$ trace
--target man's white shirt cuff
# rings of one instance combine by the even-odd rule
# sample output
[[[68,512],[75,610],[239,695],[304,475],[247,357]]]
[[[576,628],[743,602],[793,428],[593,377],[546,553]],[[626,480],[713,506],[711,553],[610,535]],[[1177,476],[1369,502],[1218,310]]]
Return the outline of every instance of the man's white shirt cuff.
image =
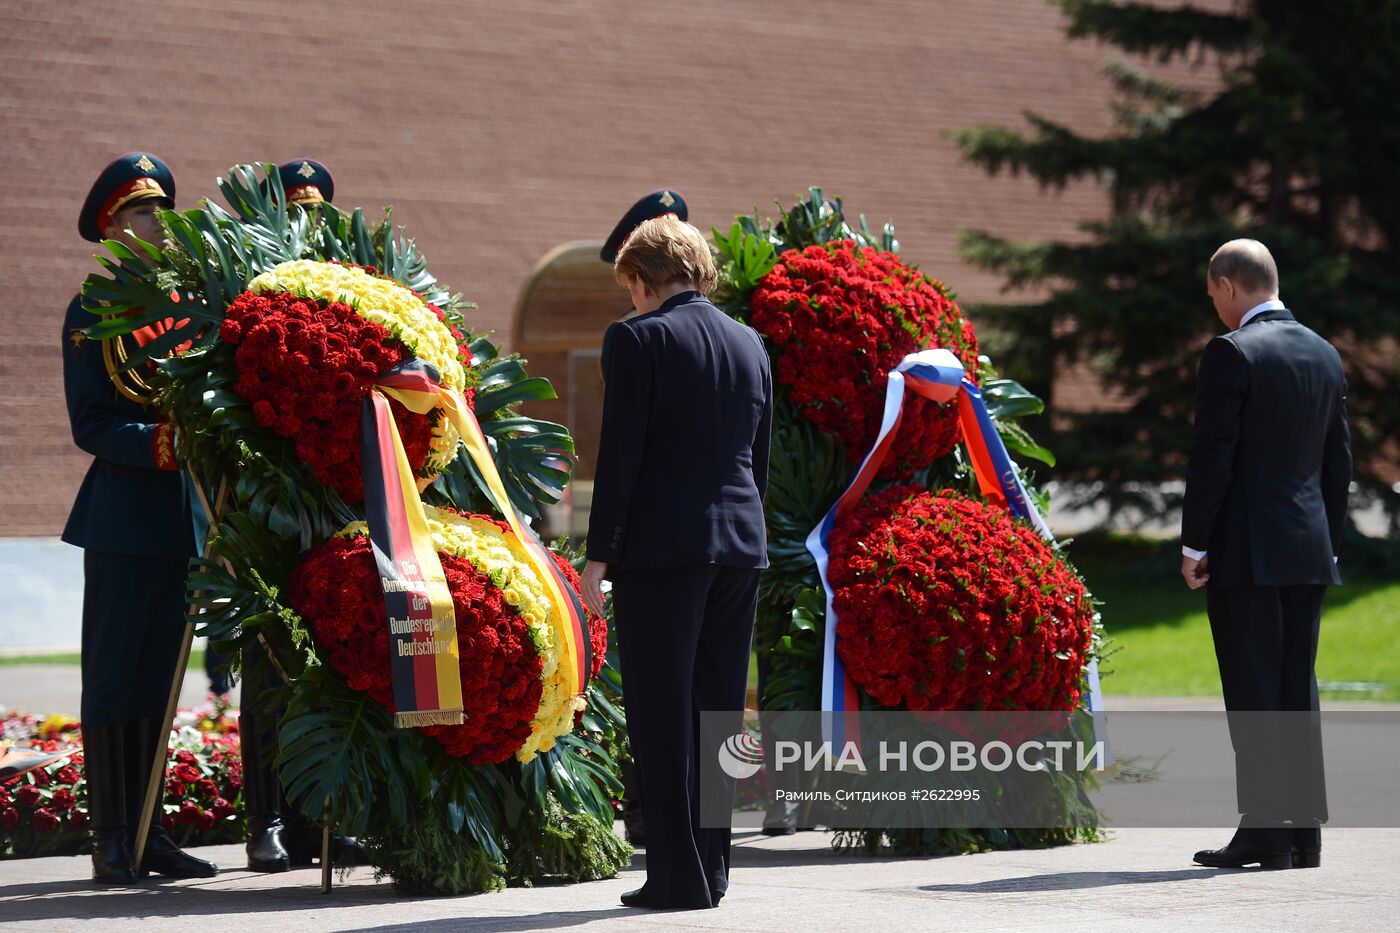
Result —
[[[1198,561],[1206,557],[1207,551],[1203,550],[1198,550],[1183,546],[1182,549],[1182,554],[1185,556]]]

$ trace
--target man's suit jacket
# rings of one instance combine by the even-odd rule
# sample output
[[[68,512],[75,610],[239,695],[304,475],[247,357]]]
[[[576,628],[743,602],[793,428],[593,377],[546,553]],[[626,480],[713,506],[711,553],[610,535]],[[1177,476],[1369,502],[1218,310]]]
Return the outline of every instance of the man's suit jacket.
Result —
[[[1183,508],[1182,545],[1208,551],[1211,586],[1281,586],[1340,583],[1334,558],[1341,550],[1352,465],[1346,409],[1346,385],[1339,353],[1325,340],[1295,320],[1287,309],[1261,312],[1237,331],[1213,339],[1200,361],[1194,435]]]
[[[603,366],[606,382],[603,417],[587,545],[588,559],[608,563],[610,571],[716,564],[744,568],[767,567],[763,498],[766,491],[773,392],[767,355],[756,332],[719,311],[696,290],[669,298],[658,310],[612,325],[605,341]]]
[[[67,310],[63,331],[64,385],[71,430],[75,444],[95,458],[84,478],[61,538],[66,542],[90,550],[131,555],[192,555],[195,548],[190,498],[181,473],[177,470],[170,424],[160,424],[157,411],[118,394],[104,363],[101,342],[84,339],[80,331],[96,322],[75,297]]]

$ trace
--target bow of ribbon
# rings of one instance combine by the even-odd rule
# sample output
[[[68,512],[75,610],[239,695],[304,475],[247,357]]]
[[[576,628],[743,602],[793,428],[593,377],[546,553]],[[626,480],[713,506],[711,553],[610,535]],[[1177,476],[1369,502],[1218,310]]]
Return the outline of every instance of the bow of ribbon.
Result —
[[[828,578],[828,540],[836,522],[860,500],[891,453],[903,415],[905,395],[910,391],[945,405],[956,400],[963,437],[981,493],[1032,524],[1042,538],[1054,544],[1054,536],[1029,493],[998,432],[978,386],[966,376],[962,362],[949,350],[940,348],[911,353],[889,373],[881,425],[871,449],[861,463],[849,485],[806,540],[807,548],[814,558],[826,597],[826,620],[823,649],[822,706],[825,728],[835,747],[843,747],[847,739],[859,741],[859,694],[836,651],[837,616],[833,604],[834,594]],[[1101,713],[1103,709],[1096,659],[1091,659],[1088,669],[1090,712]],[[1100,738],[1100,716],[1095,716],[1095,737]]]
[[[450,720],[455,702],[456,722],[461,722],[461,686],[452,602],[428,528],[420,496],[388,404],[390,397],[419,415],[439,407],[456,428],[490,498],[511,527],[564,622],[561,668],[565,671],[567,695],[582,698],[592,660],[587,618],[579,601],[550,554],[510,500],[482,429],[461,392],[441,384],[435,367],[415,357],[383,375],[366,398],[362,444],[367,522],[384,589],[389,618],[397,726],[414,726]],[[416,606],[420,615],[432,612],[434,630],[451,635],[428,640],[421,631],[426,625],[413,614]],[[419,600],[408,599],[409,625],[395,620],[399,594],[414,594]],[[405,566],[425,574],[422,587],[405,572]],[[435,600],[445,598],[445,611]],[[437,644],[417,647],[430,640]]]

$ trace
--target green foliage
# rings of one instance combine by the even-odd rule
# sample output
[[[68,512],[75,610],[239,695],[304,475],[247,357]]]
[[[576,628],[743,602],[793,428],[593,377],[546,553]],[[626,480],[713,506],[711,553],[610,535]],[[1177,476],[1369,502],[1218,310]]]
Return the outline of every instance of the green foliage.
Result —
[[[499,890],[505,886],[506,866],[469,836],[450,828],[443,806],[437,801],[430,800],[421,804],[421,812],[415,812],[406,822],[382,825],[377,832],[360,838],[375,869],[375,881],[391,877],[398,893],[415,896],[449,896]]]
[[[963,253],[977,265],[1002,273],[1009,288],[1039,287],[1048,297],[1032,306],[977,308],[978,317],[1035,367],[1025,372],[1033,391],[1048,392],[1056,365],[1085,364],[1124,404],[1112,411],[1076,412],[1054,405],[1060,458],[1055,477],[1088,484],[1113,507],[1161,514],[1176,501],[1151,495],[1157,484],[1182,477],[1193,415],[1195,377],[1200,345],[1219,328],[1204,294],[1205,261],[1224,240],[1248,236],[1266,242],[1279,264],[1282,295],[1302,322],[1339,345],[1347,368],[1351,423],[1362,502],[1380,500],[1400,526],[1400,491],[1395,490],[1387,441],[1400,433],[1400,407],[1392,403],[1400,378],[1393,340],[1400,331],[1399,193],[1390,170],[1400,133],[1400,1],[1343,0],[1327,6],[1326,28],[1319,28],[1316,9],[1282,0],[1255,0],[1224,12],[1102,0],[1056,0],[1069,16],[1068,35],[1105,41],[1133,55],[1183,59],[1219,78],[1208,93],[1179,87],[1120,60],[1109,67],[1115,131],[1097,139],[1031,114],[1029,132],[983,126],[952,132],[968,160],[990,172],[1026,173],[1047,187],[1096,180],[1109,194],[1111,212],[1070,242],[1020,243],[986,231],[964,232]]]
[[[611,814],[602,819],[593,814],[566,810],[551,793],[541,807],[523,812],[519,823],[511,828],[507,850],[507,883],[512,886],[532,886],[543,883],[573,883],[611,878],[632,861],[633,849],[614,832]]]
[[[825,595],[820,586],[803,589],[789,605],[788,629],[776,638],[769,650],[773,674],[767,679],[765,694],[760,700],[764,710],[816,710],[821,708],[821,678],[826,609]]]

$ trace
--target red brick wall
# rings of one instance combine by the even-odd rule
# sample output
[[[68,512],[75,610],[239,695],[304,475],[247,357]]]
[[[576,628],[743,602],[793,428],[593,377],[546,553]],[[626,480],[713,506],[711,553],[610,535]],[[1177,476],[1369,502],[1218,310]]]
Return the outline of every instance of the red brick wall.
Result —
[[[1038,0],[964,0],[854,3],[813,0],[799,4],[522,1],[486,4],[439,0],[336,4],[151,0],[144,3],[8,0],[0,12],[0,114],[5,142],[0,207],[0,536],[57,534],[89,459],[70,444],[62,400],[58,332],[62,310],[92,264],[93,249],[75,234],[76,215],[87,187],[106,160],[132,148],[149,148],[168,160],[177,177],[181,207],[214,192],[213,178],[232,162],[312,155],[333,168],[339,205],[393,205],[443,279],[482,305],[476,325],[505,337],[517,292],[536,259],[561,241],[602,237],[635,196],[663,184],[684,192],[701,229],[818,183],[876,222],[894,218],[906,255],[974,301],[995,296],[999,283],[955,258],[956,229],[975,225],[1030,238],[1064,235],[1103,206],[1092,187],[1043,196],[1029,180],[990,179],[963,164],[941,130],[981,122],[1019,125],[1026,109],[1096,132],[1107,128],[1102,47],[1064,40],[1060,13]]]

